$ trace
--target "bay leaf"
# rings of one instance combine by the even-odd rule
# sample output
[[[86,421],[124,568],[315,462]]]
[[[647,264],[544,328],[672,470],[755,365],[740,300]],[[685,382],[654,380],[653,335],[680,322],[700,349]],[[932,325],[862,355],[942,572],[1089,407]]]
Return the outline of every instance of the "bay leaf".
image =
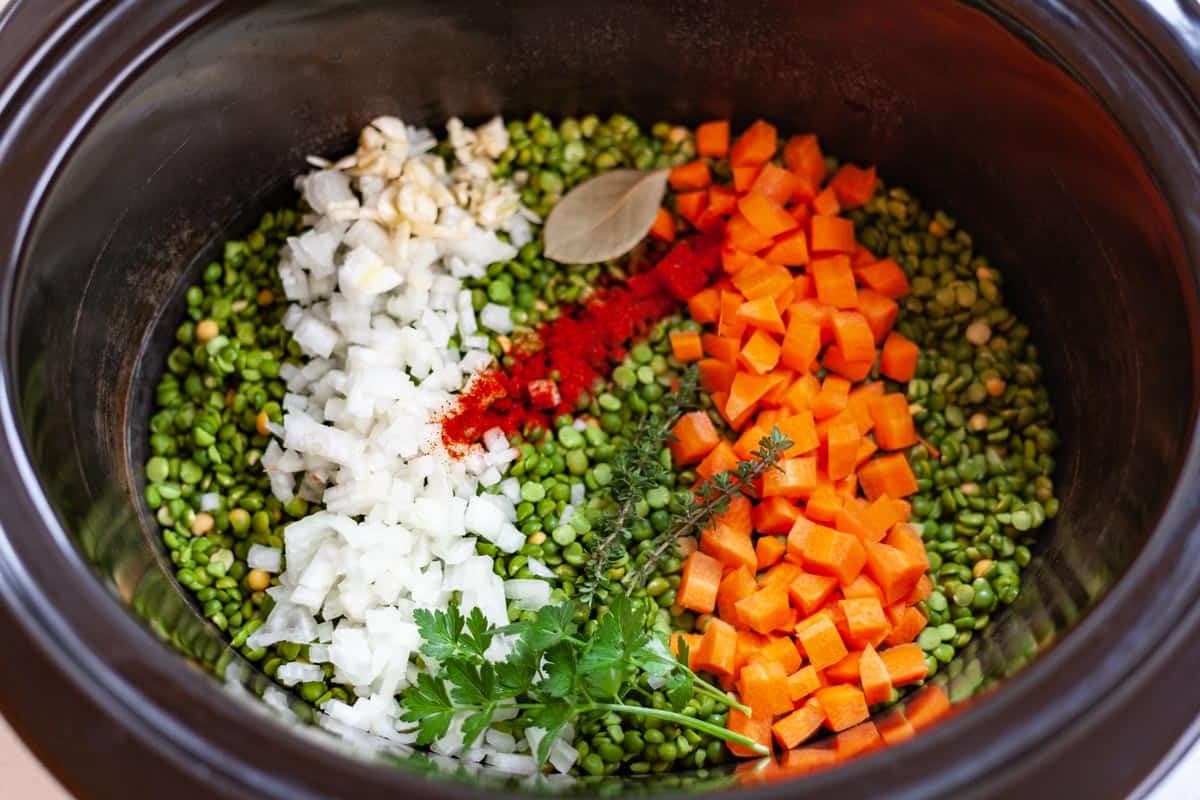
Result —
[[[543,229],[544,253],[547,258],[566,264],[590,264],[614,259],[630,251],[649,231],[661,205],[669,174],[667,169],[644,171],[623,169],[611,171],[585,181],[566,194],[550,212]]]

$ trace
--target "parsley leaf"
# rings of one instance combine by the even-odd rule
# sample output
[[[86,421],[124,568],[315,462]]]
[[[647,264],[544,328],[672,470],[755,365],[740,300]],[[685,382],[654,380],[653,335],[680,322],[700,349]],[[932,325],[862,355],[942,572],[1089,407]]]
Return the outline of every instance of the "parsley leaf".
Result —
[[[460,635],[460,642],[473,654],[482,660],[494,637],[494,630],[480,608],[475,607],[465,621],[467,633]]]
[[[525,640],[534,652],[544,652],[575,632],[574,618],[576,611],[574,603],[568,601],[559,605],[548,605],[539,610],[536,617],[526,632]]]
[[[459,651],[458,641],[463,628],[463,619],[457,607],[452,606],[443,612],[439,611],[435,612],[422,608],[415,609],[413,616],[422,638],[421,653],[426,656],[441,661],[454,657]]]
[[[405,721],[419,723],[417,743],[421,745],[427,745],[444,735],[447,731],[455,711],[443,681],[423,672],[418,677],[418,683],[404,692],[402,700],[405,711],[400,718]]]
[[[491,664],[474,665],[455,660],[443,664],[443,670],[452,685],[450,696],[456,703],[466,706],[486,705],[494,700],[495,682],[494,669]]]

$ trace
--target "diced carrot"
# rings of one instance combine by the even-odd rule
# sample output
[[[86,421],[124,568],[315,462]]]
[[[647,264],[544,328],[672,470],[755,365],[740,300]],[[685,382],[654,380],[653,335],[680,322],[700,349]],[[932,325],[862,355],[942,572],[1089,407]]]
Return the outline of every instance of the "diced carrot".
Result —
[[[820,486],[810,494],[805,510],[805,515],[813,521],[832,524],[842,507],[842,499],[832,487]]]
[[[898,382],[909,382],[916,374],[919,355],[919,349],[916,344],[896,331],[892,331],[888,335],[883,345],[880,363],[880,370],[883,375]]]
[[[816,288],[817,299],[821,302],[839,308],[852,308],[858,305],[858,295],[848,256],[842,255],[831,255],[812,258],[810,269]]]
[[[781,560],[786,550],[786,545],[782,540],[774,536],[760,536],[754,545],[758,562],[758,567],[760,571],[773,566]]]
[[[721,580],[717,595],[717,607],[720,618],[733,625],[741,625],[736,613],[735,604],[739,601],[753,594],[758,588],[753,571],[743,565],[728,572]]]
[[[719,523],[702,531],[700,541],[700,550],[720,561],[728,567],[746,566],[750,571],[757,568],[757,559],[749,533],[743,533]]]
[[[836,732],[844,730],[864,721],[869,717],[869,711],[861,690],[857,687],[846,684],[822,687],[814,694],[825,714],[827,726]]]
[[[836,196],[832,189],[827,187],[814,197],[811,203],[814,215],[834,216],[840,212],[841,208]]]
[[[858,472],[860,483],[868,499],[873,500],[885,494],[895,498],[902,498],[916,493],[918,489],[915,476],[904,453],[893,453],[873,459],[862,466]]]
[[[732,167],[737,167],[751,165],[761,165],[770,160],[775,154],[777,146],[777,133],[774,126],[762,120],[757,120],[738,137],[729,152],[729,162]]]
[[[749,717],[737,709],[731,709],[728,715],[726,726],[728,730],[746,737],[767,750],[771,748],[772,736],[772,722],[770,717],[756,718]],[[728,741],[727,746],[733,755],[744,758],[761,757],[761,752],[756,752],[745,747]]]
[[[735,248],[752,253],[757,253],[773,244],[772,236],[762,232],[749,221],[740,211],[731,217],[725,228],[726,241]]]
[[[826,170],[823,156],[816,136],[811,134],[792,136],[784,146],[783,159],[789,170],[806,177],[811,184],[818,185],[824,181]]]
[[[903,522],[908,522],[908,514],[912,510],[904,500],[894,500],[884,493],[883,497],[877,498],[870,504],[866,506],[865,519],[871,527],[886,531]]]
[[[727,394],[737,370],[736,364],[728,363],[712,358],[706,358],[698,362],[701,387],[712,396],[719,392]]]
[[[672,429],[673,440],[669,445],[674,461],[678,465],[697,463],[715,447],[721,438],[707,412],[698,410],[683,415]]]
[[[897,548],[881,542],[868,542],[865,547],[866,553],[866,570],[883,592],[883,600],[887,605],[900,601],[908,595],[924,573],[924,568],[905,553]]]
[[[904,713],[912,727],[918,731],[925,729],[949,713],[951,709],[949,698],[943,688],[935,683],[923,687],[912,696],[905,705]]]
[[[838,376],[828,375],[821,384],[820,390],[812,400],[810,405],[815,419],[822,420],[835,416],[847,408],[851,384],[850,382]]]
[[[719,158],[724,157],[728,152],[730,136],[730,124],[728,120],[716,120],[700,124],[696,129],[695,134],[696,151],[699,155]]]
[[[912,562],[920,567],[923,574],[929,569],[928,555],[920,533],[909,524],[895,524],[890,529],[886,538],[885,543],[903,552]]]
[[[741,667],[750,662],[759,651],[768,644],[769,640],[767,636],[745,628],[737,630],[737,641],[736,658],[737,670],[741,671]]]
[[[886,667],[893,686],[898,687],[919,681],[925,678],[928,672],[928,668],[923,650],[916,644],[910,643],[887,648],[879,653]]]
[[[803,659],[791,637],[787,635],[777,635],[769,638],[768,643],[761,647],[755,655],[751,657],[750,661],[772,661],[778,663],[789,676],[800,668]]]
[[[876,169],[872,166],[866,170],[851,164],[843,164],[830,180],[829,185],[835,192],[842,208],[849,209],[855,208],[865,204],[873,195],[877,186]]]
[[[909,293],[910,289],[908,280],[902,268],[893,259],[884,259],[864,266],[855,271],[859,281],[871,289],[891,299],[897,299],[903,297]]]
[[[742,194],[749,192],[761,169],[761,165],[751,165],[747,166],[736,166],[732,167],[734,187],[737,194]]]
[[[736,362],[740,347],[740,338],[705,333],[701,337],[702,347],[706,354],[724,363],[731,363]],[[740,300],[740,296],[735,293],[722,293],[722,295],[728,295]]]
[[[861,651],[851,651],[841,660],[825,669],[823,674],[830,683],[858,683],[859,679],[861,655]]]
[[[890,629],[890,625],[879,600],[873,597],[866,598],[850,598],[840,601],[841,608],[846,617],[848,629],[850,634],[848,644],[852,646],[862,648],[868,645],[874,646],[882,643]]]
[[[853,361],[845,358],[839,345],[831,345],[826,351],[822,361],[826,369],[853,382],[858,382],[867,378],[874,364],[873,360]]]
[[[841,587],[842,594],[845,599],[854,599],[871,598],[882,603],[882,592],[872,579],[864,573],[860,573],[851,583]]]
[[[714,185],[708,188],[708,206],[705,212],[720,216],[728,216],[734,213],[736,209],[737,193],[730,188]]]
[[[758,583],[761,588],[774,587],[787,588],[793,580],[801,574],[801,568],[792,562],[784,561],[775,565],[758,576]]]
[[[916,607],[899,604],[888,607],[900,609],[897,617],[891,617],[892,628],[885,640],[885,644],[892,646],[913,642],[927,624],[927,619]]]
[[[883,539],[886,533],[886,528],[876,524],[867,514],[868,506],[865,502],[857,499],[846,503],[835,520],[835,528],[843,532],[852,534],[865,543],[870,542],[877,542]]]
[[[855,465],[856,470],[860,468],[866,462],[875,454],[878,448],[872,439],[864,438],[860,441],[858,453],[856,454]]]
[[[781,351],[781,345],[769,333],[762,329],[757,329],[746,342],[739,354],[739,363],[757,375],[763,375],[772,371],[779,362]]]
[[[706,189],[712,182],[711,175],[706,161],[701,157],[690,162],[674,167],[669,174],[669,183],[672,189],[678,192]]]
[[[898,306],[895,301],[869,288],[859,288],[857,292],[857,308],[865,317],[875,336],[876,345],[882,343],[892,327],[898,314]]]
[[[869,433],[875,425],[869,410],[869,403],[872,397],[883,396],[885,389],[882,381],[872,381],[855,387],[850,391],[846,408],[850,412],[862,435]]]
[[[786,321],[790,324],[798,322],[804,322],[818,325],[821,329],[821,337],[822,345],[833,341],[832,315],[836,309],[814,297],[810,297],[793,303],[787,310],[787,316]],[[815,280],[813,286],[815,292]]]
[[[740,342],[745,330],[746,324],[737,319],[736,314],[744,300],[739,292],[732,290],[720,290],[720,312],[717,325],[717,336],[731,340],[734,355],[732,360],[736,358],[736,353],[740,348]]]
[[[875,424],[875,441],[883,450],[899,450],[909,448],[918,441],[907,398],[903,394],[895,393],[871,399],[867,405]]]
[[[839,761],[845,761],[867,752],[880,748],[885,744],[875,724],[871,721],[867,720],[840,732],[834,738],[834,748]]]
[[[782,434],[792,442],[792,446],[782,454],[786,458],[798,457],[810,453],[819,446],[819,441],[812,412],[806,409],[792,414],[776,425]]]
[[[774,244],[767,250],[763,257],[769,262],[783,264],[790,266],[802,266],[809,263],[809,255],[806,232],[798,229],[777,237]]]
[[[744,431],[733,445],[733,452],[740,460],[748,460],[753,457],[753,452],[758,448],[762,439],[769,435],[770,431],[764,426],[756,423]]]
[[[692,318],[698,322],[708,324],[718,322],[720,311],[720,292],[714,287],[709,287],[693,295],[687,301],[689,312]]]
[[[797,320],[792,320],[788,327],[782,343],[781,358],[785,366],[801,372],[811,372],[821,345],[821,333],[819,325]]]
[[[773,298],[790,285],[793,279],[790,271],[784,266],[768,263],[760,259],[755,258],[753,263],[748,264],[744,269],[738,271],[732,278],[734,284],[747,300],[762,298]]]
[[[791,627],[794,622],[794,615],[790,608],[786,589],[779,587],[769,587],[760,589],[753,594],[735,603],[736,612],[740,622],[755,631],[764,634]]]
[[[754,299],[748,300],[739,307],[736,318],[748,325],[773,333],[785,334],[785,326],[773,298],[765,296]]]
[[[696,467],[697,474],[703,478],[710,478],[719,473],[737,469],[739,461],[729,442],[722,439]]]
[[[693,669],[708,672],[716,676],[732,676],[736,669],[737,632],[733,626],[720,619],[711,619],[693,653],[694,662]]]
[[[854,226],[852,221],[847,218],[841,216],[818,213],[810,219],[810,247],[813,253],[838,253],[849,254],[854,252],[855,248]],[[849,269],[849,259],[846,265]]]
[[[650,234],[661,241],[670,242],[674,240],[676,234],[674,216],[665,208],[660,207],[650,230]]]
[[[827,475],[835,481],[849,476],[854,472],[857,452],[861,438],[856,424],[850,420],[843,422],[837,422],[829,426],[828,433],[828,448]]]
[[[679,361],[686,363],[699,360],[704,356],[700,333],[693,331],[672,331],[669,335],[673,356]]]
[[[796,626],[796,638],[809,662],[817,670],[823,670],[845,658],[848,653],[845,644],[830,615],[824,612],[817,612]]]
[[[777,496],[765,499],[754,507],[753,515],[754,529],[761,534],[788,534],[794,522],[800,514],[800,510],[796,505],[785,498]]]
[[[789,597],[793,606],[801,611],[806,616],[811,614],[824,605],[837,587],[837,580],[831,577],[802,572],[788,584]]]
[[[676,603],[683,608],[700,613],[710,613],[715,609],[718,589],[721,581],[722,563],[700,551],[693,551],[684,561],[680,582],[677,590]]]
[[[789,697],[794,704],[798,703],[824,685],[818,672],[811,664],[795,670],[788,678]]]
[[[811,401],[820,390],[820,382],[812,373],[805,373],[796,378],[784,392],[781,401],[783,407],[795,413],[803,411],[811,411]]]
[[[837,578],[840,584],[848,584],[861,572],[866,562],[866,554],[862,545],[857,538],[822,525],[815,525],[808,534],[803,553],[804,566],[806,570]]]
[[[792,707],[787,687],[787,673],[778,662],[752,659],[741,669],[738,679],[738,690],[742,703],[750,707],[754,716],[767,718],[790,711]]]
[[[810,533],[817,525],[802,514],[795,521],[792,528],[789,532],[787,541],[788,551],[787,560],[803,564],[803,552],[807,544],[807,540]]]
[[[750,188],[750,192],[759,192],[780,206],[785,205],[791,198],[796,188],[796,178],[791,172],[768,161],[763,167]]]
[[[851,474],[845,478],[835,481],[835,488],[838,494],[846,501],[852,499],[857,499],[857,489],[858,487],[856,474]]]
[[[694,226],[707,206],[708,192],[703,190],[698,190],[679,193],[675,196],[676,212]]]
[[[796,777],[812,773],[828,768],[838,763],[838,757],[835,749],[831,743],[822,742],[814,745],[810,745],[790,750],[783,754],[779,763],[779,770],[785,777]]]
[[[863,314],[856,311],[836,311],[833,316],[833,326],[835,340],[847,359],[853,361],[873,361],[876,354],[873,333]]]
[[[758,401],[775,385],[771,376],[754,374],[750,372],[740,371],[735,375],[730,388],[730,396],[725,408],[727,416],[735,419],[753,408]]]
[[[747,266],[759,262],[759,257],[751,253],[728,246],[723,246],[721,250],[721,259],[723,271],[729,275],[735,274]],[[733,289],[731,281],[727,288]]]
[[[915,604],[928,599],[932,593],[933,585],[931,580],[928,575],[922,575],[913,590],[903,601],[910,604]]]
[[[826,717],[824,709],[820,702],[814,698],[805,702],[796,710],[776,721],[772,727],[772,731],[775,739],[782,748],[790,750],[813,736],[820,728],[824,722]]]
[[[767,470],[763,477],[762,497],[782,496],[788,498],[807,498],[817,486],[817,461],[814,456],[781,459],[777,464],[777,468]]]
[[[879,718],[876,722],[877,729],[881,737],[888,746],[897,745],[912,738],[916,732],[901,709],[895,709]]]
[[[738,200],[738,208],[741,215],[745,217],[758,232],[767,237],[774,237],[799,227],[797,221],[779,204],[773,201],[763,194],[753,190]]]

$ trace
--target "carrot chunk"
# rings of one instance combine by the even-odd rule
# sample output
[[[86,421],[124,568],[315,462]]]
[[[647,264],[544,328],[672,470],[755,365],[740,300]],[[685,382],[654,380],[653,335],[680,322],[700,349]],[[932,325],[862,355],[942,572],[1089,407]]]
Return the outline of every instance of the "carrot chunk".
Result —
[[[860,689],[850,685],[843,684],[823,688],[817,691],[815,696],[825,714],[827,726],[836,732],[842,731],[866,720],[869,716],[868,706]]]
[[[764,473],[762,495],[764,497],[781,496],[787,498],[807,498],[817,486],[817,461],[814,456],[781,459],[777,464],[777,468],[771,469]]]
[[[757,192],[762,194],[780,206],[785,205],[791,198],[796,188],[796,178],[794,174],[787,170],[768,162],[763,167],[749,189],[751,193]]]
[[[925,678],[928,672],[928,668],[923,650],[916,644],[911,643],[888,648],[879,653],[886,667],[893,686],[901,686],[919,681]]]
[[[837,586],[837,578],[802,572],[791,581],[788,586],[789,597],[793,606],[801,611],[805,616],[810,615],[823,606],[832,595]]]
[[[815,668],[811,664],[798,669],[788,676],[788,686],[789,696],[793,704],[798,703],[806,697],[822,687],[821,677]]]
[[[762,717],[768,719],[775,715],[790,712],[792,705],[787,686],[787,673],[778,662],[752,660],[742,668],[738,680],[738,691],[743,703],[751,708],[755,718]]]
[[[842,255],[832,255],[813,258],[809,267],[816,286],[817,299],[821,302],[839,308],[852,308],[858,305],[858,294],[848,256]]]
[[[753,571],[742,565],[726,574],[721,580],[717,594],[717,607],[720,618],[731,624],[740,625],[737,615],[735,606],[737,602],[754,593],[758,588]]]
[[[729,154],[729,162],[732,167],[755,166],[761,165],[768,161],[774,156],[777,146],[777,132],[774,126],[762,120],[758,120],[743,132],[734,143]]]
[[[674,440],[669,445],[674,462],[681,465],[699,462],[706,455],[717,445],[721,438],[708,414],[698,410],[683,415],[671,430]]]
[[[693,669],[707,672],[716,676],[732,676],[736,669],[737,632],[733,626],[719,619],[711,619],[692,656],[694,660]]]
[[[866,203],[874,195],[877,184],[876,171],[874,167],[863,169],[851,164],[843,164],[830,180],[829,185],[837,196],[841,207],[847,209],[856,208]]]
[[[814,525],[807,537],[803,552],[805,570],[837,578],[842,585],[850,583],[862,570],[866,562],[866,555],[862,545],[857,538],[821,525]]]
[[[771,333],[784,334],[786,329],[774,299],[768,296],[764,296],[752,300],[748,300],[739,307],[736,313],[736,319],[748,325]]]
[[[760,192],[752,191],[738,200],[738,210],[758,232],[767,237],[774,237],[799,227],[798,223],[783,207]]]
[[[775,722],[771,729],[775,739],[782,748],[790,750],[808,739],[816,733],[825,721],[826,715],[824,707],[817,699],[813,698],[803,704],[796,710]]]
[[[727,729],[750,739],[764,748],[770,749],[772,738],[771,721],[770,717],[750,717],[736,709],[731,709],[727,719]],[[743,746],[728,741],[727,746],[733,755],[744,758],[759,757],[761,753],[753,751]]]
[[[858,473],[860,484],[869,501],[886,494],[894,498],[902,498],[916,493],[918,489],[915,476],[906,458],[903,453],[893,453],[870,460],[860,468]]]
[[[881,644],[891,628],[879,600],[873,597],[867,598],[851,598],[841,600],[839,604],[846,618],[849,632],[848,644],[855,647],[875,646]]]
[[[660,207],[650,230],[651,235],[662,241],[669,242],[674,241],[676,234],[674,216],[665,208]]]
[[[839,761],[844,761],[884,746],[884,742],[875,724],[868,720],[840,732],[834,738],[834,748]]]
[[[797,506],[786,498],[777,496],[766,498],[755,506],[753,513],[754,530],[761,534],[788,534],[795,520],[802,513]]]
[[[910,447],[918,441],[907,398],[903,394],[895,393],[869,399],[868,408],[874,423],[876,443],[884,450],[900,450]]]
[[[845,644],[831,617],[826,612],[818,612],[797,625],[796,637],[811,665],[817,670],[822,670],[838,662],[848,654]]]
[[[910,381],[916,374],[919,356],[919,349],[916,344],[899,333],[892,330],[887,336],[883,345],[880,362],[880,370],[883,375],[898,382],[904,383]]]
[[[849,254],[855,251],[854,223],[846,217],[818,213],[811,218],[810,225],[811,234],[810,246],[813,253],[840,253]]]
[[[696,128],[695,138],[697,153],[702,156],[720,158],[725,156],[729,150],[730,132],[730,124],[728,120],[716,120],[701,124]]]
[[[764,634],[791,627],[794,623],[794,615],[789,605],[787,590],[782,587],[768,587],[760,589],[753,594],[737,602],[735,608],[739,621],[756,632]]]
[[[710,613],[715,609],[718,590],[721,581],[722,571],[721,562],[699,551],[694,551],[685,559],[679,585],[677,591],[677,604],[686,609],[700,613]]]
[[[757,329],[749,338],[739,354],[739,363],[757,375],[764,375],[772,371],[778,363],[781,355],[781,346],[765,329]]]
[[[882,259],[856,269],[856,275],[859,281],[871,289],[891,299],[898,299],[907,295],[910,290],[909,282],[902,268],[893,259]]]
[[[873,361],[876,354],[874,335],[865,317],[858,311],[838,311],[833,314],[833,325],[835,341],[847,360],[856,361]]]
[[[677,360],[684,363],[700,360],[704,356],[700,333],[693,331],[672,331],[669,336],[672,353]]]

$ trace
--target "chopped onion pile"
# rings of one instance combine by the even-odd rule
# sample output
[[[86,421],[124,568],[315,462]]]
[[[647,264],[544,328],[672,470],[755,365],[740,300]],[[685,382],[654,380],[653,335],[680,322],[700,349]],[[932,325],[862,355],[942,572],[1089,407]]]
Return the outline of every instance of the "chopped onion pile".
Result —
[[[286,662],[277,673],[286,686],[325,678],[320,663],[333,664],[335,681],[353,688],[359,699],[352,706],[333,699],[322,706],[330,728],[362,730],[401,744],[416,738],[409,724],[399,722],[395,694],[416,680],[419,633],[413,621],[414,608],[446,609],[456,593],[461,609],[479,608],[496,626],[508,623],[507,605],[534,610],[549,602],[550,584],[541,579],[501,581],[490,557],[476,555],[476,536],[509,554],[526,541],[514,524],[517,481],[503,481],[503,472],[519,455],[499,429],[487,432],[482,447],[452,459],[441,444],[438,418],[475,374],[493,362],[480,326],[502,334],[513,329],[508,309],[490,305],[477,317],[461,279],[483,276],[489,263],[515,258],[518,246],[531,239],[530,219],[511,184],[492,179],[492,160],[508,146],[508,135],[499,117],[474,131],[451,119],[448,138],[458,161],[452,170],[433,152],[435,137],[392,118],[379,118],[363,131],[357,153],[333,164],[312,158],[317,169],[296,181],[312,211],[306,232],[289,240],[278,268],[290,305],[283,323],[309,360],[301,369],[290,365],[281,372],[287,383],[283,422],[263,458],[275,496],[285,503],[296,494],[325,508],[287,527],[284,552],[256,545],[247,557],[251,567],[281,574],[271,593],[276,606],[247,644],[259,648],[283,641],[309,645],[312,664]],[[526,745],[494,731],[463,754],[460,720],[433,749],[518,772],[536,771]],[[554,747],[552,763],[565,772],[577,756],[566,737]]]

